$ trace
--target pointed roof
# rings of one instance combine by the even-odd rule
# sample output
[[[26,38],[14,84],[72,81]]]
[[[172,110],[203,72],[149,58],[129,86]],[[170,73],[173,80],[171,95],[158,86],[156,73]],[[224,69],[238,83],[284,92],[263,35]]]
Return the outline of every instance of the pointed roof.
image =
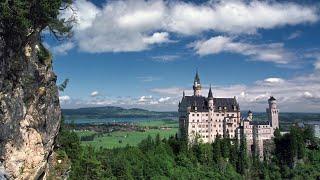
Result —
[[[273,101],[276,100],[273,96],[270,96],[269,101]]]
[[[253,112],[250,110],[249,109],[248,114],[251,114]]]
[[[211,88],[211,84],[210,87],[208,95],[208,99],[213,99],[212,89]]]
[[[196,83],[200,84],[200,80],[198,72],[198,71],[197,69],[195,77],[194,82],[198,82]]]

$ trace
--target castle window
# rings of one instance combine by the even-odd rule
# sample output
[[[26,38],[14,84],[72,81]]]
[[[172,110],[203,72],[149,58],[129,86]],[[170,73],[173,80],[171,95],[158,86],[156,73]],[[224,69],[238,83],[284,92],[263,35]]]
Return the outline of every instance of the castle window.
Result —
[[[194,120],[191,121],[194,122]]]
[[[208,116],[208,114],[205,115]]]
[[[194,114],[191,115],[194,116]]]
[[[222,114],[223,117],[225,114]]]
[[[195,125],[193,125],[192,128],[195,128]]]
[[[219,114],[216,115],[219,116]]]
[[[196,115],[199,116],[199,114]]]
[[[199,122],[199,120],[196,121]]]

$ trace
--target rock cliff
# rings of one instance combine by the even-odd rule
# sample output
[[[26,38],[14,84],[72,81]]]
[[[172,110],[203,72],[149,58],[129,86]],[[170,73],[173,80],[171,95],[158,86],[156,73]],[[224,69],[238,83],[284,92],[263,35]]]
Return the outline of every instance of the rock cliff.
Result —
[[[51,153],[52,154],[55,138],[58,132],[60,124],[61,113],[59,104],[58,91],[56,84],[56,76],[53,72],[51,64],[52,59],[50,53],[41,45],[38,34],[34,36],[29,42],[18,49],[10,49],[0,40],[0,179],[5,177],[8,179],[40,179],[46,177],[46,170]]]

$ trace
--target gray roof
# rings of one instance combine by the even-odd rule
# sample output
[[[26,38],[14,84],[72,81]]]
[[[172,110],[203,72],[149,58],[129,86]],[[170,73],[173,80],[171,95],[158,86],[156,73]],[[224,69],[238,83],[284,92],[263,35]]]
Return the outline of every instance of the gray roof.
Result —
[[[270,96],[269,101],[271,101],[276,100],[273,96]]]
[[[250,121],[250,123],[248,124],[253,125],[269,125],[270,124],[269,121]]]
[[[208,111],[208,100],[206,97],[200,96],[185,96],[182,100],[182,102],[181,103],[192,107],[192,110],[195,106],[197,107],[197,111],[200,112]],[[226,107],[226,111],[231,112],[235,112],[234,107],[235,106],[237,110],[236,111],[240,110],[239,109],[239,105],[236,100],[235,98],[213,98],[214,105],[215,107],[215,111],[219,111],[219,107],[221,107],[221,110],[224,110],[224,107]]]
[[[210,86],[209,93],[208,94],[208,98],[213,99],[212,89],[211,88],[211,84]]]

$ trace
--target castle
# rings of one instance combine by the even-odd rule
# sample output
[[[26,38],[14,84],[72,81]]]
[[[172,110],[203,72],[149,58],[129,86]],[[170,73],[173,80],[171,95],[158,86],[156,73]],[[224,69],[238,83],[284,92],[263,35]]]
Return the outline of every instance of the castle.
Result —
[[[246,118],[241,117],[240,107],[236,97],[230,98],[217,98],[213,97],[211,86],[208,93],[208,97],[201,96],[201,89],[202,89],[199,76],[197,71],[195,77],[193,87],[193,96],[186,96],[184,92],[181,102],[179,102],[179,136],[186,136],[191,143],[198,137],[202,142],[207,143],[215,142],[214,141],[217,136],[225,138],[227,137],[231,139],[245,137],[247,142],[247,148],[249,152],[253,152],[254,148],[256,148],[259,157],[263,159],[263,151],[265,142],[273,137],[274,130],[279,127],[279,122],[278,118],[279,112],[277,108],[276,99],[271,96],[268,100],[269,106],[266,110],[268,117],[268,121],[253,121],[253,114],[250,110]]]

